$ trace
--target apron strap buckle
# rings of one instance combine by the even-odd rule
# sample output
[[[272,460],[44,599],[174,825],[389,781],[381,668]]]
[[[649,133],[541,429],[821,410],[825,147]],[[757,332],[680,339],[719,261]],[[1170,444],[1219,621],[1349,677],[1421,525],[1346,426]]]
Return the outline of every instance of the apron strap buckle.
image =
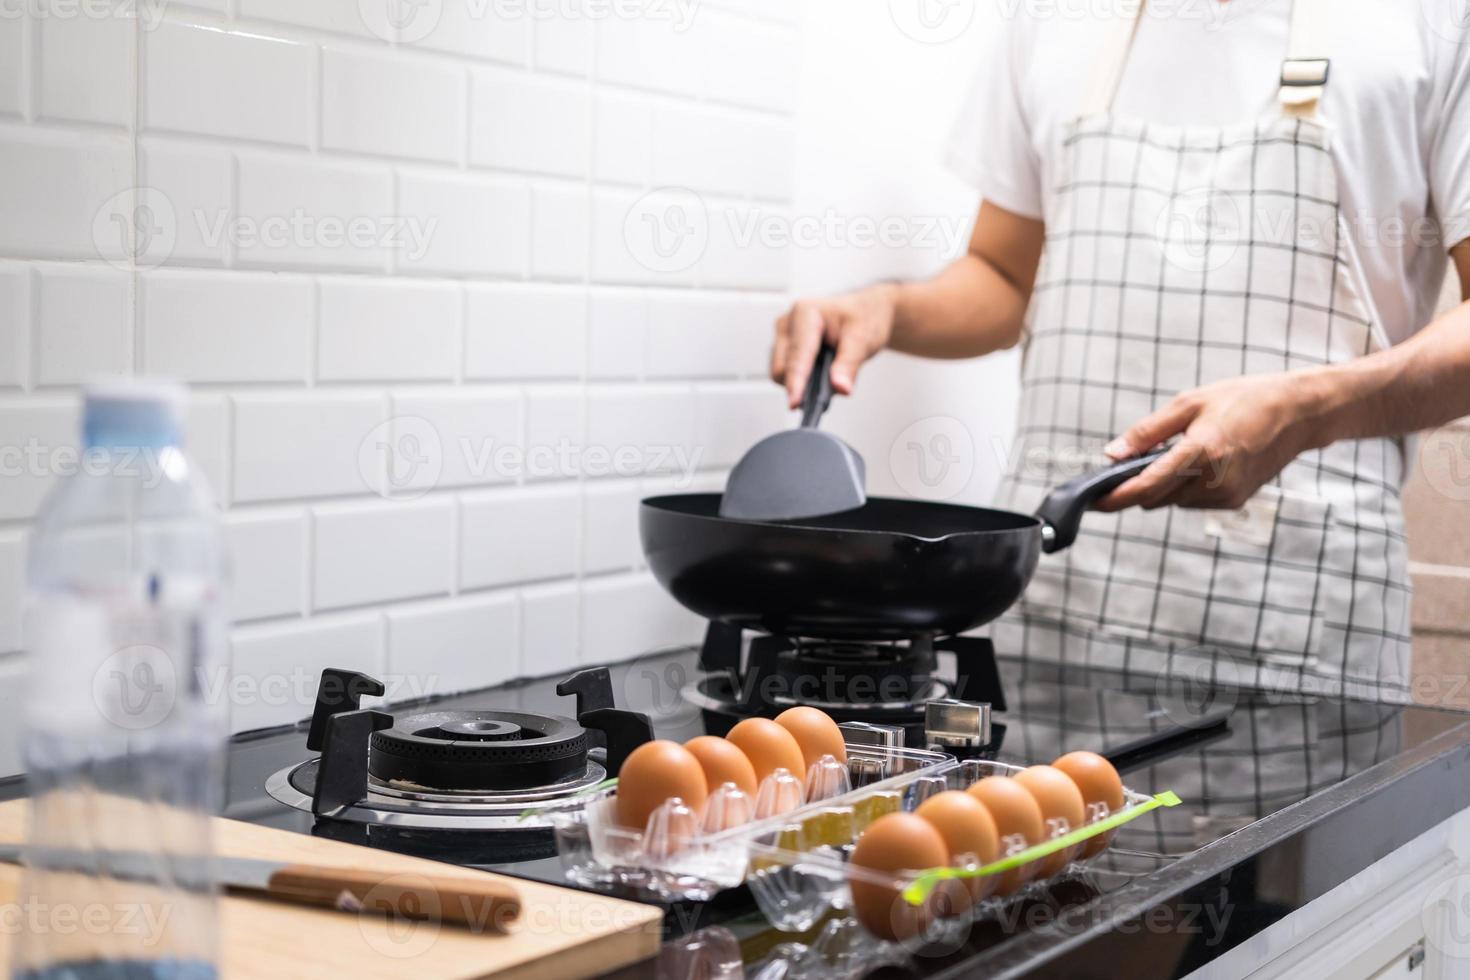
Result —
[[[1286,60],[1283,64],[1280,82],[1282,88],[1321,87],[1326,85],[1330,72],[1330,58],[1294,58]]]
[[[1290,58],[1283,62],[1280,80],[1279,101],[1287,112],[1294,115],[1311,116],[1323,95],[1330,72],[1330,58]]]

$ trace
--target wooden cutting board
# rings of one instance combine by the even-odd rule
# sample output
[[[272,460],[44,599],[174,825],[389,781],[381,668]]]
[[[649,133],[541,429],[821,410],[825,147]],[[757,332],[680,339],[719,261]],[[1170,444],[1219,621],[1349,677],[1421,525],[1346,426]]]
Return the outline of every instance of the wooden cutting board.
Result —
[[[472,877],[486,875],[512,884],[520,893],[523,909],[520,919],[506,934],[478,933],[445,925],[391,923],[379,918],[231,896],[221,898],[221,972],[231,980],[280,980],[284,978],[400,978],[408,974],[423,980],[470,980],[474,978],[550,978],[595,976],[648,958],[658,953],[663,915],[659,908],[560,887],[446,865],[422,859],[231,820],[217,819],[215,830],[220,855],[406,873],[416,872]],[[24,840],[28,800],[0,804],[0,843]],[[22,869],[0,862],[0,904],[15,903]],[[9,963],[11,931],[0,929],[0,964]]]

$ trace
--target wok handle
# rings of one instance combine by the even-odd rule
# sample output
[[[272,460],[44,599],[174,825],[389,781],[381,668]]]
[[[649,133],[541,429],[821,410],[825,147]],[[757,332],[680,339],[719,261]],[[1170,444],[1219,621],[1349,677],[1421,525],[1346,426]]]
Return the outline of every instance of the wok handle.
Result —
[[[834,394],[831,379],[831,370],[836,351],[831,344],[824,342],[819,351],[810,375],[802,404],[801,428],[816,429],[830,404]]]
[[[1159,450],[1149,454],[1120,462],[1104,469],[1082,475],[1053,490],[1035,513],[1043,522],[1043,551],[1049,554],[1065,549],[1075,542],[1083,516],[1098,501],[1112,491],[1148,468],[1151,464],[1165,455],[1168,450]]]

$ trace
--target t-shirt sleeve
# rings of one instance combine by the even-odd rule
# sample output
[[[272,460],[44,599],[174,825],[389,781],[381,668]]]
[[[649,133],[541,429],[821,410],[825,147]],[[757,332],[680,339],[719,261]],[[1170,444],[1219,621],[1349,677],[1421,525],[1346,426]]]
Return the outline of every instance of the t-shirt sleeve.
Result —
[[[1039,220],[1043,217],[1039,160],[1023,106],[1019,66],[1026,63],[1021,49],[1028,34],[1020,17],[1004,18],[994,15],[978,26],[984,31],[977,69],[965,93],[962,108],[951,134],[946,155],[947,166],[961,179],[979,191],[982,198],[1016,214]],[[977,8],[988,12],[993,5],[976,2]]]
[[[1446,39],[1440,42],[1439,84],[1435,102],[1439,107],[1438,118],[1430,121],[1432,135],[1429,157],[1429,177],[1431,198],[1440,223],[1445,247],[1450,248],[1470,237],[1470,31],[1457,45]]]

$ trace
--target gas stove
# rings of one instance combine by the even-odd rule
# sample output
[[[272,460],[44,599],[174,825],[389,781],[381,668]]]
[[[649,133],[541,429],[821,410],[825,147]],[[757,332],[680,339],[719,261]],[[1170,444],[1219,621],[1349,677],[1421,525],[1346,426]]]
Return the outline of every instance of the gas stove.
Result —
[[[271,798],[335,826],[333,836],[342,837],[354,826],[362,836],[474,833],[479,841],[495,838],[524,843],[551,838],[559,817],[584,805],[590,793],[619,770],[629,753],[656,736],[649,714],[616,707],[611,670],[600,667],[579,671],[556,684],[555,692],[571,715],[499,708],[449,709],[436,706],[403,707],[395,713],[363,706],[364,700],[384,694],[383,682],[360,672],[329,668],[321,676],[305,748],[320,754],[273,772],[264,786]],[[720,706],[711,692],[740,688],[739,672],[709,676],[684,687],[678,694],[692,704],[707,704],[705,731],[723,733],[741,716],[776,713],[794,703],[814,704],[837,716],[851,742],[893,747],[913,742],[983,756],[992,736],[990,703],[966,703],[947,696],[957,687],[932,676],[933,648],[778,644],[759,637],[752,645],[751,664],[776,663],[778,685],[756,684],[767,696],[757,701],[744,696]],[[882,701],[836,701],[870,688]],[[771,695],[777,685],[802,696],[801,702]],[[833,690],[826,699],[815,695],[822,684]]]
[[[1308,801],[1363,791],[1340,784],[1403,768],[1379,765],[1426,751],[1464,719],[1452,713],[1326,699],[1284,698],[1214,687],[1202,701],[1151,679],[988,656],[986,645],[909,643],[862,648],[744,637],[734,672],[712,647],[648,655],[626,663],[383,709],[369,700],[382,692],[372,679],[350,672],[328,672],[310,726],[244,735],[230,747],[228,817],[558,884],[616,891],[605,883],[571,878],[548,818],[560,806],[576,806],[578,791],[617,770],[617,756],[648,736],[685,741],[699,734],[723,732],[740,713],[780,711],[782,692],[770,701],[714,700],[754,676],[781,677],[781,659],[799,649],[840,677],[905,674],[907,693],[866,703],[838,694],[850,725],[895,743],[946,745],[1008,763],[1031,764],[1080,748],[1103,751],[1119,762],[1129,786],[1147,793],[1175,790],[1185,803],[1124,826],[1111,849],[1081,877],[1067,878],[1009,922],[976,929],[952,955],[919,963],[918,973],[967,964],[1022,967],[1053,948],[1038,939],[1059,923],[1107,929],[1113,913],[1173,899],[1189,868],[1263,837],[1235,834],[1244,827],[1288,824]],[[743,887],[705,902],[667,906],[668,957],[675,963],[692,948],[737,949],[753,973],[779,959],[814,954],[821,937],[778,932],[767,923]],[[1190,900],[1235,902],[1234,924],[1271,922],[1285,912],[1251,891],[1254,872],[1231,856],[1228,873]],[[957,701],[992,699],[988,738],[975,737],[980,718],[958,722]],[[627,975],[656,977],[661,969],[651,962]],[[1125,938],[1131,943],[1149,942],[1147,930]]]

